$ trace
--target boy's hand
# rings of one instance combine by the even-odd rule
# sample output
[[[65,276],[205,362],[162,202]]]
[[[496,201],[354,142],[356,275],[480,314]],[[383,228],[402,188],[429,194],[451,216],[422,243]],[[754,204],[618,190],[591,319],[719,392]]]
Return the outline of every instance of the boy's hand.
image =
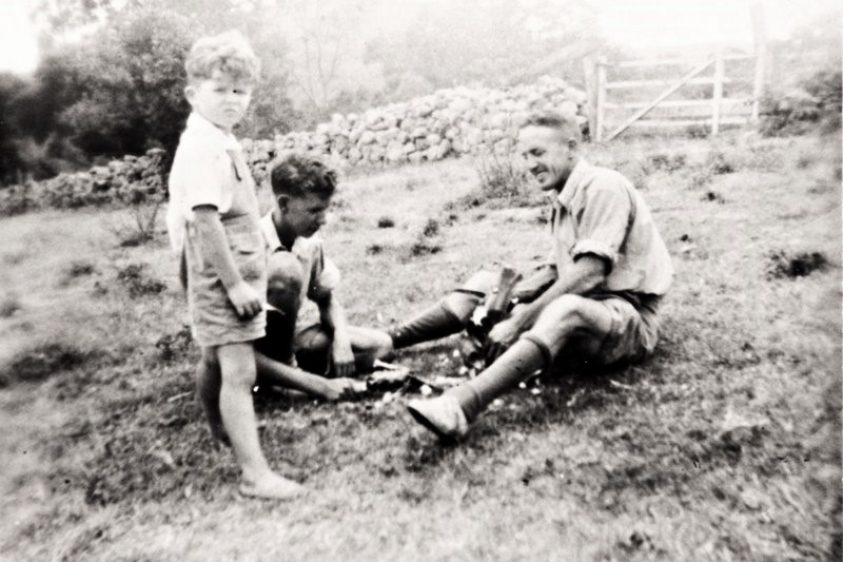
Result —
[[[238,316],[245,319],[253,317],[259,313],[263,307],[262,300],[258,292],[245,282],[241,280],[227,291],[228,296],[234,307]]]
[[[350,343],[346,341],[335,338],[332,345],[332,358],[334,369],[334,375],[340,377],[345,377],[353,375],[355,371],[354,355]]]
[[[365,382],[348,378],[339,378],[335,379],[325,379],[325,387],[321,395],[322,398],[329,401],[335,401],[345,399],[350,399],[366,391],[367,386]]]

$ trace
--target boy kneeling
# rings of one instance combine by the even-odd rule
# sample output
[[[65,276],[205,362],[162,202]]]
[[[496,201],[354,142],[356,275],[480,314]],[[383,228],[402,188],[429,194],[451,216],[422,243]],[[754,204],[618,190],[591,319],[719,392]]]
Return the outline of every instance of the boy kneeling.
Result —
[[[371,371],[374,360],[385,356],[391,347],[391,340],[385,332],[348,325],[343,308],[335,292],[340,282],[340,271],[324,254],[322,242],[316,233],[325,224],[326,214],[336,187],[336,174],[313,157],[291,154],[277,161],[270,172],[274,203],[271,211],[261,219],[260,224],[268,252],[267,335],[255,343],[260,384],[269,384],[297,389],[332,401],[365,390],[365,383],[348,378],[356,373]],[[319,307],[319,322],[303,323],[298,312],[307,297]],[[332,378],[310,374],[319,373]]]

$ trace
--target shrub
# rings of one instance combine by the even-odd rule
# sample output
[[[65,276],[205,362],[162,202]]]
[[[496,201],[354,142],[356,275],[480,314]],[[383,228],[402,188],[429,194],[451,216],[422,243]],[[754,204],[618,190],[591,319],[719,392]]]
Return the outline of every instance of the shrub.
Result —
[[[144,264],[130,264],[118,272],[117,276],[117,280],[121,282],[128,291],[129,295],[133,299],[152,294],[157,294],[163,292],[166,288],[166,284],[159,280],[150,277],[147,272],[147,266]]]
[[[440,229],[440,225],[436,219],[429,219],[425,225],[422,231],[422,237],[431,237],[435,236],[439,233]]]
[[[377,228],[391,228],[395,226],[394,220],[390,217],[386,216],[383,216],[378,219],[377,224]]]
[[[668,172],[672,172],[687,167],[687,156],[682,153],[672,155],[660,154],[650,155],[647,159],[648,164],[655,170],[662,170]]]
[[[476,169],[479,177],[481,198],[485,200],[503,200],[507,206],[528,206],[534,203],[531,199],[531,193],[526,171],[516,163],[514,152],[510,150],[504,153],[500,153],[493,150],[486,150],[479,155],[476,161]]]
[[[735,172],[735,166],[721,151],[716,151],[711,153],[710,153],[707,159],[706,166],[711,172],[712,174],[717,175],[727,174]]]

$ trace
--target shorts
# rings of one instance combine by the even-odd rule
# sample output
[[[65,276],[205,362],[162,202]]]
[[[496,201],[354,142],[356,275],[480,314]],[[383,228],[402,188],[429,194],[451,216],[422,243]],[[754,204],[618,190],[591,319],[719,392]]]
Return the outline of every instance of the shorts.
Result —
[[[209,347],[253,341],[264,336],[266,321],[264,311],[249,319],[240,319],[214,267],[203,257],[193,229],[188,229],[185,252],[187,275],[187,292],[193,336],[200,346]],[[242,215],[222,221],[229,248],[242,278],[264,299],[266,294],[266,265],[265,244],[257,223],[251,215]]]
[[[585,360],[606,366],[615,364],[632,363],[641,361],[653,352],[658,341],[659,324],[657,312],[661,298],[657,296],[635,296],[627,298],[614,294],[595,294],[585,296],[605,307],[611,318],[611,326],[608,332],[602,335],[578,335],[565,347],[560,355],[570,354]]]

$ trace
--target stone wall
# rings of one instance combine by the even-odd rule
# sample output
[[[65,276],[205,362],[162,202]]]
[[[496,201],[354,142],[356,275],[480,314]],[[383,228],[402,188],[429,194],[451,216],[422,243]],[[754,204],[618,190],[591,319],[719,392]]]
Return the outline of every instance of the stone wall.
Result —
[[[506,90],[462,87],[437,91],[431,95],[368,110],[361,114],[334,115],[329,122],[320,124],[312,131],[294,132],[268,140],[241,140],[257,182],[265,180],[268,164],[280,153],[295,151],[317,155],[333,167],[343,170],[353,167],[379,167],[438,160],[489,151],[508,152],[517,127],[531,111],[552,110],[574,117],[583,125],[586,121],[585,94],[559,78],[543,77],[533,84],[522,85]],[[0,189],[0,214],[13,214],[36,208],[70,208],[111,203],[130,204],[144,201],[163,192],[162,174],[163,151],[153,150],[140,157],[128,156],[87,171],[61,175],[46,181]]]

